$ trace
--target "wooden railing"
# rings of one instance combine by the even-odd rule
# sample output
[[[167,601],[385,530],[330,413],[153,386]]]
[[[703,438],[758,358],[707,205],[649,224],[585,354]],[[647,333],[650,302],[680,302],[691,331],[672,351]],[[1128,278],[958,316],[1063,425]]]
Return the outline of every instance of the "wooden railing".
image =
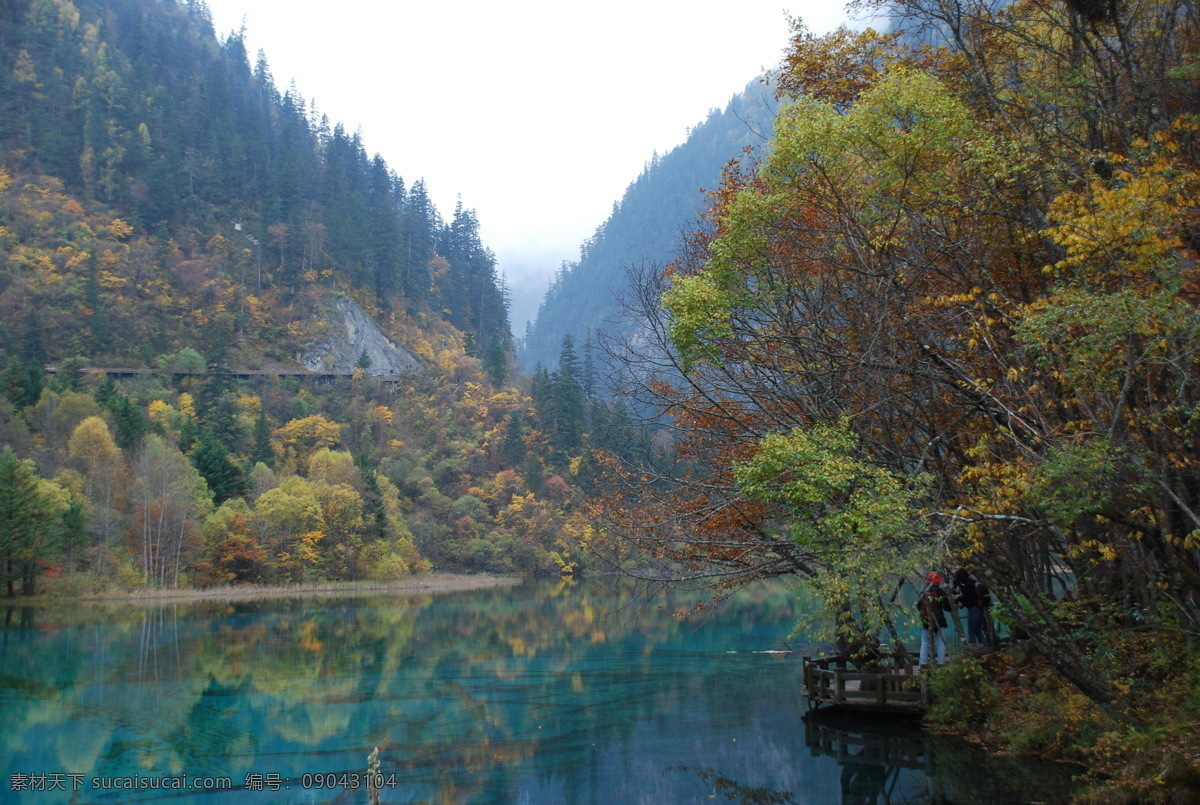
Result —
[[[894,655],[888,655],[881,659],[886,665],[879,672],[851,670],[845,657],[803,658],[803,687],[811,709],[823,703],[864,709],[902,711],[916,713],[924,712],[928,705],[928,695],[924,677],[911,665],[904,664]]]
[[[128,380],[143,376],[166,375],[177,380],[183,378],[203,378],[207,373],[202,370],[189,370],[118,367],[84,367],[79,370],[85,374],[102,374],[118,380]],[[235,378],[241,380],[271,377],[327,380],[338,379],[348,379],[355,376],[355,371],[262,370],[246,369],[230,369],[229,374]],[[364,376],[382,383],[395,383],[404,379],[405,375],[371,375],[368,371]],[[46,374],[58,374],[59,367],[51,365],[43,367]]]

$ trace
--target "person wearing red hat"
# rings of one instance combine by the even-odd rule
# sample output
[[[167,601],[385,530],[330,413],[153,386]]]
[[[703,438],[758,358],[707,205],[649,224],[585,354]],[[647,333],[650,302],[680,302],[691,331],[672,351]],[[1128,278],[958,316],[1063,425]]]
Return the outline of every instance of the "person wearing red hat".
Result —
[[[928,574],[926,588],[918,598],[917,605],[921,620],[920,667],[927,667],[931,650],[935,648],[937,663],[943,665],[946,661],[946,648],[943,633],[948,626],[945,612],[951,611],[948,597],[940,585],[943,580],[941,575],[935,571]]]

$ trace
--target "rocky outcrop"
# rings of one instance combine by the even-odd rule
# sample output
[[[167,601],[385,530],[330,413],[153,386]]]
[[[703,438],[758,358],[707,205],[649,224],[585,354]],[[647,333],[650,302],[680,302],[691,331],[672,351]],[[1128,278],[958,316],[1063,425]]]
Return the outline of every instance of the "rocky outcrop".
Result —
[[[308,346],[307,351],[300,356],[300,360],[309,371],[319,372],[332,371],[354,371],[364,349],[371,365],[364,371],[373,376],[385,376],[420,371],[420,364],[411,354],[390,340],[353,300],[343,297],[338,297],[326,306],[325,321],[328,336]]]

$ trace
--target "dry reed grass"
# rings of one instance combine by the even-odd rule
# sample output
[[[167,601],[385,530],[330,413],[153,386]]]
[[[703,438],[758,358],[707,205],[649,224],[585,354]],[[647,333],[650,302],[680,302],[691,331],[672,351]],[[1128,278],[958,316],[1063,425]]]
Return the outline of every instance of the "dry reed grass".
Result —
[[[66,597],[39,596],[32,599],[24,599],[21,603],[69,601],[103,603],[154,603],[184,601],[248,601],[277,598],[341,597],[363,595],[463,591],[512,585],[521,581],[520,577],[487,574],[467,575],[436,573],[416,576],[390,582],[329,582],[280,585],[230,585],[208,588],[110,590],[94,594]]]

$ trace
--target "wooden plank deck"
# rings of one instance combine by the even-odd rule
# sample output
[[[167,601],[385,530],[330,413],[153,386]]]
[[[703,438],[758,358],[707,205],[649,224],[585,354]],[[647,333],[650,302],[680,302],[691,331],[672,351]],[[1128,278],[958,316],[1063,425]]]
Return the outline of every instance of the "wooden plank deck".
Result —
[[[849,669],[845,657],[803,658],[803,691],[811,709],[825,704],[857,709],[920,715],[928,708],[928,697],[925,678],[911,665],[902,664],[894,655],[888,655],[883,662],[891,661],[892,665],[879,672],[866,672]]]

